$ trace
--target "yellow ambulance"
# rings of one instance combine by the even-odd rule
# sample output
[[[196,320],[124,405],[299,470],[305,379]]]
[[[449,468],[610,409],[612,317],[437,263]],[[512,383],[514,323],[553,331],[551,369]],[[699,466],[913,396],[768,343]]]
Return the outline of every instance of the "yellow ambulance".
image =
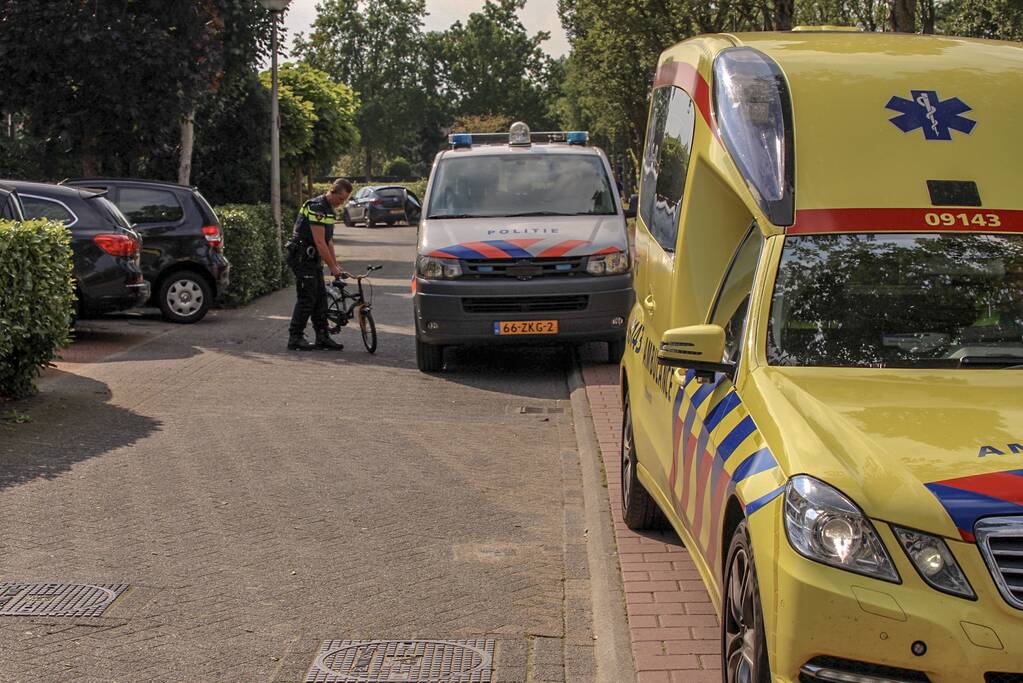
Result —
[[[778,33],[702,36],[663,52],[656,72],[642,165],[634,276],[636,303],[627,322],[627,348],[622,363],[624,517],[632,529],[674,526],[697,564],[722,619],[723,679],[730,682],[959,683],[1023,683],[1023,45],[991,41],[814,30]]]

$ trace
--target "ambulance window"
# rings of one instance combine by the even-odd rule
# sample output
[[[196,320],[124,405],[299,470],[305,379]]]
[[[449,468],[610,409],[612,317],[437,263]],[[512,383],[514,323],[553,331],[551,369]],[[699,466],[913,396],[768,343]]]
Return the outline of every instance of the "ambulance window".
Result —
[[[735,361],[739,355],[753,282],[763,243],[763,237],[758,227],[754,225],[737,251],[726,275],[710,317],[710,323],[722,326],[725,330],[726,336],[724,360]]]
[[[652,99],[643,164],[640,203],[640,214],[645,225],[660,245],[667,251],[673,251],[675,247],[686,179],[688,171],[695,125],[695,108],[692,100],[686,92],[674,86],[665,86],[655,90]]]

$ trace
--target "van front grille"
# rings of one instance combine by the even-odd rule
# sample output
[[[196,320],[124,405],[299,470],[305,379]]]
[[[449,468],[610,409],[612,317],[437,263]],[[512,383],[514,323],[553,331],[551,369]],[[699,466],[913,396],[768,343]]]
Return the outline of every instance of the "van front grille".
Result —
[[[975,535],[982,554],[1002,595],[1009,604],[1018,609],[1023,609],[1023,517],[999,517],[983,519],[977,522],[975,528]]]
[[[503,259],[473,259],[464,261],[464,270],[467,276],[474,276],[478,278],[497,278],[510,277],[528,279],[535,277],[568,276],[585,272],[587,257],[567,257],[565,258]]]
[[[546,313],[580,311],[587,309],[589,296],[585,295],[565,296],[483,297],[466,297],[462,299],[463,310],[468,313]]]

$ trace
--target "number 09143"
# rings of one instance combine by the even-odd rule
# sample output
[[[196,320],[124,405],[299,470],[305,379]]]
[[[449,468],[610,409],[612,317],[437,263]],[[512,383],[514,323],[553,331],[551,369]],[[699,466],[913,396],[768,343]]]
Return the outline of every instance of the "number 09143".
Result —
[[[924,215],[924,219],[927,225],[934,227],[942,226],[947,227],[1001,227],[1002,223],[999,215],[992,213],[979,213],[929,212]]]

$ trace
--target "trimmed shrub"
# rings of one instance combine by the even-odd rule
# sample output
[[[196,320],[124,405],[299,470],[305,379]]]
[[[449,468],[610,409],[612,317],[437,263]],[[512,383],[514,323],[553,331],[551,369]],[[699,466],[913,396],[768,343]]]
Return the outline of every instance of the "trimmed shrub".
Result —
[[[284,265],[276,243],[277,231],[269,204],[229,204],[216,207],[224,235],[225,255],[231,263],[230,283],[220,303],[226,307],[243,306],[258,297],[277,290],[290,284],[290,272]],[[287,241],[291,233],[290,209],[286,207],[282,213],[282,240]]]
[[[72,256],[69,233],[61,223],[37,220],[23,223],[0,222],[0,397],[22,398],[36,393],[35,379],[40,371],[56,357],[57,350],[69,343],[69,327],[74,307],[74,288],[72,278]]]
[[[412,177],[412,170],[410,162],[403,157],[396,157],[386,164],[385,175],[406,178]]]

